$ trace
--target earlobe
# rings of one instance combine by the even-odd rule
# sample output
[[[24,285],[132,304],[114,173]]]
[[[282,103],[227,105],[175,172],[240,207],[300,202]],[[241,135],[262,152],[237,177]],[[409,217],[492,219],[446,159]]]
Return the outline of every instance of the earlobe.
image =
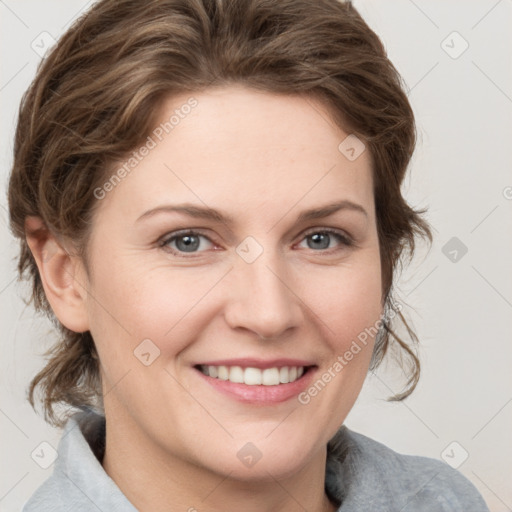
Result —
[[[56,316],[63,325],[74,332],[84,332],[89,329],[86,303],[88,284],[85,280],[85,272],[80,272],[81,263],[77,257],[72,255],[56,238],[50,231],[40,217],[28,216],[25,221],[25,231],[27,243],[36,262],[46,296]]]

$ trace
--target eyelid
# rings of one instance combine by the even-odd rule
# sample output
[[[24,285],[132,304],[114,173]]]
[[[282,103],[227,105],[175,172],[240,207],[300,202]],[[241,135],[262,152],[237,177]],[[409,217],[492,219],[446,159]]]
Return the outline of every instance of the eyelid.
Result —
[[[184,258],[192,258],[197,257],[204,251],[188,253],[177,251],[166,245],[171,241],[182,236],[191,235],[198,235],[206,239],[215,246],[219,246],[200,228],[184,228],[167,233],[157,241],[158,247],[169,253],[177,255]],[[344,231],[337,228],[316,226],[317,227],[311,227],[302,232],[300,240],[296,243],[300,243],[309,235],[317,233],[325,233],[337,236],[341,242],[345,247],[355,247],[356,245],[354,238]],[[334,252],[340,249],[332,248],[315,252],[327,254]]]
[[[314,251],[313,249],[313,254],[317,253],[327,257],[349,249],[356,249],[357,245],[354,238],[344,231],[336,228],[326,227],[315,227],[309,229],[301,235],[301,238],[298,244],[302,243],[308,236],[317,233],[324,234],[326,233],[332,236],[337,237],[339,242],[338,247],[334,247],[322,250]]]
[[[318,233],[324,233],[333,234],[338,236],[342,239],[348,244],[355,244],[354,238],[345,231],[337,228],[325,227],[313,227],[305,231],[302,235],[303,238],[311,234]]]
[[[183,228],[167,233],[161,237],[157,241],[157,245],[160,247],[164,247],[168,243],[173,240],[182,236],[191,235],[199,235],[206,239],[214,245],[216,245],[214,241],[200,228]],[[178,253],[181,254],[187,254],[185,253]],[[171,252],[176,252],[175,250]]]

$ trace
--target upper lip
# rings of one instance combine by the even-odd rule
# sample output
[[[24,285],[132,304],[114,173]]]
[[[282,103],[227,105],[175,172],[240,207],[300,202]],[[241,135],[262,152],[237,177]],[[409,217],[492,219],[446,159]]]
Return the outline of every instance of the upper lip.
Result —
[[[195,366],[201,365],[206,366],[239,366],[245,368],[249,367],[263,369],[278,367],[300,367],[315,366],[311,361],[287,358],[283,358],[267,360],[252,358],[238,358],[236,359],[228,359],[209,361],[204,361],[196,364]]]

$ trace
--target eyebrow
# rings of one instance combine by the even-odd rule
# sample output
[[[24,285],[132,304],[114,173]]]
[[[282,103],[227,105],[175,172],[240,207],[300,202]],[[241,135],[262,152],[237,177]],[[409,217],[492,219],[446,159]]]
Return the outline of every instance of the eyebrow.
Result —
[[[167,213],[174,212],[183,213],[192,217],[216,221],[231,226],[235,223],[234,217],[221,212],[215,209],[207,207],[201,207],[188,203],[175,205],[169,204],[156,207],[146,211],[135,221],[137,222],[149,218],[161,213]],[[327,217],[341,210],[349,210],[361,213],[368,217],[368,213],[363,206],[348,200],[343,200],[315,208],[306,210],[300,213],[296,222],[302,222]]]

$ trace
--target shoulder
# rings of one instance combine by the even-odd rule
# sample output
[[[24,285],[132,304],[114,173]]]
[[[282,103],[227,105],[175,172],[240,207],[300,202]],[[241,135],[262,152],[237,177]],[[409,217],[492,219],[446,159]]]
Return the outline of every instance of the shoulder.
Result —
[[[26,503],[23,508],[23,512],[39,512],[73,510],[80,507],[81,503],[81,497],[78,488],[67,475],[73,464],[73,461],[79,461],[84,455],[87,459],[87,444],[81,434],[78,424],[73,417],[67,423],[61,437],[59,444],[57,458],[51,475],[39,486]]]
[[[400,510],[404,512],[420,511],[437,512],[489,512],[483,499],[476,488],[465,476],[442,461],[427,457],[406,455],[397,452],[377,441],[343,427],[330,443],[330,479],[340,493],[346,508],[342,506],[340,510],[358,510],[370,505],[377,510]]]
[[[97,457],[101,453],[104,434],[104,419],[98,415],[79,413],[69,419],[66,425],[59,444],[57,458],[52,475],[34,492],[23,508],[23,512],[57,512],[78,511],[85,512],[102,510],[117,511],[132,511],[136,510],[106,473],[103,469]]]
[[[66,504],[62,500],[61,496],[66,496],[67,499],[73,496],[75,490],[70,487],[70,482],[67,482],[64,475],[60,472],[54,471],[52,475],[35,491],[23,507],[22,512],[43,512],[71,510],[79,510],[80,501],[70,499]]]

